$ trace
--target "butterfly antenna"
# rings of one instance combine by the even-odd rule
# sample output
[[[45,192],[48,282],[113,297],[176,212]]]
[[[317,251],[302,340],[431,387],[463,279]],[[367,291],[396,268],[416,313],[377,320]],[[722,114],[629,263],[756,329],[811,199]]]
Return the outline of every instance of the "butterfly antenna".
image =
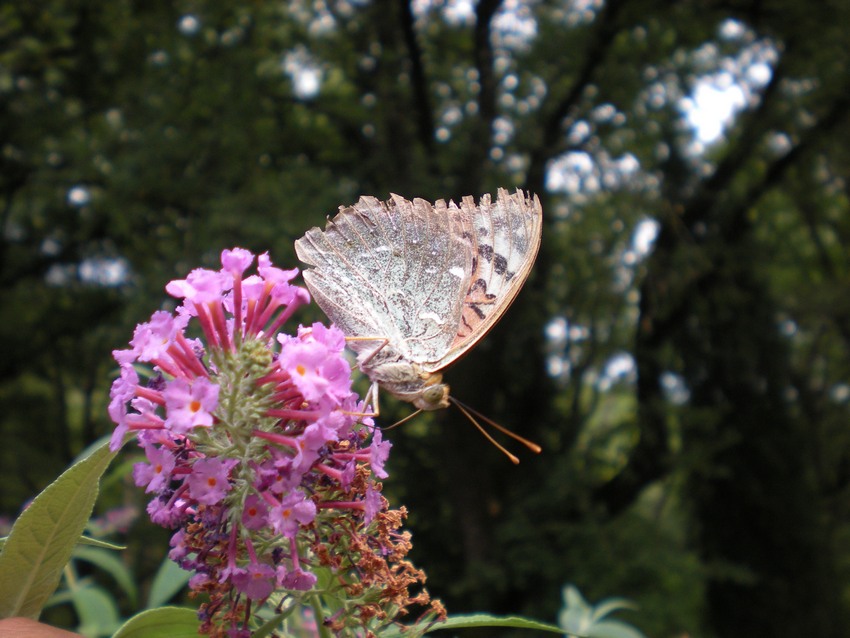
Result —
[[[461,404],[454,399],[450,398],[450,399],[473,424],[487,440],[509,458],[512,463],[519,464],[520,460],[503,446],[496,441],[476,420],[470,412]]]
[[[420,409],[414,412],[393,424],[379,429],[383,431],[388,431],[394,429],[399,426],[410,420],[418,415],[424,410]]]
[[[517,434],[501,425],[453,397],[449,397],[450,401],[463,411],[466,416],[475,423],[476,426],[481,427],[470,415],[470,412],[489,425],[494,428],[524,445],[530,450],[535,453],[540,453],[542,450],[541,446]]]

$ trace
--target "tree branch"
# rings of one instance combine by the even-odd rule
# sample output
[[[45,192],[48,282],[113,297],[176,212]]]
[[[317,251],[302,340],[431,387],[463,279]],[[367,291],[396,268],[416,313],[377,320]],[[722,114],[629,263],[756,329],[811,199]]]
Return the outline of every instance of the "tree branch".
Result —
[[[703,261],[704,266],[680,282],[677,293],[668,280],[671,258],[680,245],[673,223],[679,224],[680,220],[665,222],[658,238],[649,273],[641,286],[640,319],[636,337],[635,356],[638,368],[637,401],[639,406],[638,419],[640,438],[625,468],[610,481],[596,489],[593,497],[607,506],[609,514],[615,515],[630,505],[648,483],[664,476],[670,465],[665,403],[659,379],[665,368],[657,355],[661,345],[685,319],[692,296],[689,292],[701,286],[715,273],[712,261]],[[746,214],[764,194],[782,182],[790,169],[804,161],[808,152],[846,120],[850,111],[850,98],[846,92],[830,108],[817,124],[809,129],[807,136],[790,151],[773,162],[765,172],[762,179],[753,183],[734,205],[726,208],[722,219],[724,223],[716,240],[726,245],[736,243],[746,231]],[[751,158],[765,128],[759,125],[757,133],[748,133],[730,154],[729,160],[721,163],[722,169],[706,181],[717,187],[731,183]],[[685,215],[690,215],[692,223],[706,219],[714,210],[707,199],[714,189],[706,186],[687,203]],[[764,117],[770,108],[765,106],[753,112],[753,117]],[[657,298],[674,299],[663,308],[656,304]],[[777,95],[772,88],[770,95]]]
[[[405,45],[407,49],[411,67],[410,71],[414,102],[414,108],[418,140],[430,159],[433,155],[434,125],[432,107],[426,74],[424,67],[422,51],[417,39],[415,28],[415,19],[412,8],[412,0],[405,2],[401,2],[401,29]]]
[[[545,181],[546,163],[556,155],[562,152],[565,144],[565,137],[562,129],[564,121],[578,103],[585,89],[591,82],[597,70],[605,61],[606,53],[618,32],[617,23],[621,9],[627,4],[626,0],[612,0],[606,2],[595,22],[595,31],[585,52],[584,62],[570,88],[558,101],[545,118],[538,145],[531,151],[526,183],[526,187],[533,192],[543,192]]]
[[[689,228],[706,216],[708,212],[716,208],[718,195],[727,190],[746,162],[751,159],[757,146],[763,141],[763,137],[771,123],[774,110],[785,98],[779,88],[785,77],[785,68],[788,60],[787,54],[782,57],[774,70],[770,81],[763,91],[758,107],[751,111],[744,113],[737,127],[742,132],[717,166],[714,172],[700,183],[694,195],[690,197],[682,219]]]
[[[472,124],[471,139],[468,149],[468,157],[465,174],[458,184],[465,193],[481,191],[484,169],[488,159],[491,143],[492,125],[496,115],[496,84],[493,67],[493,49],[491,39],[492,20],[503,0],[480,0],[476,6],[476,19],[473,36],[473,60],[477,73],[480,88],[477,101],[478,113]]]

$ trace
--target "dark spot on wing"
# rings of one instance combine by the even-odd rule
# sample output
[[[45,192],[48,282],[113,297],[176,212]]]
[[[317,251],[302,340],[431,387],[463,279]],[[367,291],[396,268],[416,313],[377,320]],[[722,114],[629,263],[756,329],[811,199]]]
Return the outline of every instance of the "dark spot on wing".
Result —
[[[493,255],[493,247],[485,244],[481,244],[478,249],[479,255],[489,262],[492,261]]]
[[[469,293],[478,293],[482,294],[486,293],[487,287],[486,281],[482,278],[478,278],[470,287]]]
[[[503,256],[496,254],[494,260],[494,269],[496,273],[500,275],[504,274],[507,270],[507,260]]]
[[[479,319],[483,320],[486,316],[486,314],[479,308],[478,304],[470,304],[469,306],[475,313],[477,315]]]

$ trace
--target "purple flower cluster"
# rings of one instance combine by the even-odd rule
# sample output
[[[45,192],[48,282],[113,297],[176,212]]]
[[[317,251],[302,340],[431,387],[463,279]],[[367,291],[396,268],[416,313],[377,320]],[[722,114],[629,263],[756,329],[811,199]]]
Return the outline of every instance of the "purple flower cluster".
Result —
[[[402,614],[409,604],[427,602],[427,595],[407,599],[398,594],[425,577],[402,559],[409,548],[409,534],[398,532],[404,513],[389,510],[379,490],[389,447],[364,413],[369,412],[351,388],[351,367],[342,354],[346,340],[338,329],[320,324],[298,328],[296,336],[278,332],[298,307],[310,301],[307,291],[290,283],[298,271],[276,269],[265,254],[258,256],[257,274],[242,277],[255,258],[247,249],[224,250],[221,271],[198,269],[166,286],[167,292],[183,301],[174,314],[160,311],[137,327],[128,349],[114,352],[121,373],[112,386],[109,413],[117,425],[110,446],[116,450],[132,432],[147,459],[134,467],[135,482],[153,496],[147,509],[153,522],[175,530],[169,556],[184,568],[195,572],[189,586],[210,596],[201,610],[202,630],[212,635],[250,635],[250,617],[265,604],[279,611],[304,602],[325,569],[338,584],[322,589],[344,599],[328,626],[341,627]],[[371,571],[363,569],[367,554]]]

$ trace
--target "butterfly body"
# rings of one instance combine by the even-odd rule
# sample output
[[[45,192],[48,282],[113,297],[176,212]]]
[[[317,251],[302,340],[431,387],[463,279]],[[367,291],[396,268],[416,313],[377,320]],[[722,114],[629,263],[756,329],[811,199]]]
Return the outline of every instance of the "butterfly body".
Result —
[[[442,382],[441,371],[475,345],[505,312],[528,276],[540,243],[542,215],[538,198],[500,189],[495,203],[485,194],[476,206],[472,197],[464,197],[459,206],[439,200],[433,204],[420,199],[409,201],[394,194],[387,203],[366,196],[350,207],[343,207],[324,230],[315,227],[294,243],[298,257],[310,266],[303,277],[316,302],[346,335],[362,370],[383,389],[421,409],[430,410],[448,406],[450,388]]]
[[[372,381],[397,398],[411,403],[416,407],[423,410],[432,410],[449,407],[449,386],[442,382],[442,373],[425,371],[419,364],[406,360],[388,345],[379,346],[380,350],[371,352],[364,350],[358,354],[358,364],[368,375]],[[370,359],[374,352],[374,358]]]

